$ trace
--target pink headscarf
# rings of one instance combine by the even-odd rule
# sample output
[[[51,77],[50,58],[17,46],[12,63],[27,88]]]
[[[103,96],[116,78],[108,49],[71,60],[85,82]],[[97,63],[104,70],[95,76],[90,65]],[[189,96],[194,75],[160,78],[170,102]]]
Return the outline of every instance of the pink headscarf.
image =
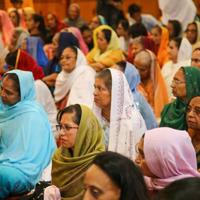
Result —
[[[172,182],[176,180],[182,179],[188,177],[200,177],[200,175],[197,171],[196,154],[190,138],[189,134],[185,131],[176,130],[171,128],[164,127],[162,128],[158,128],[147,131],[144,138],[144,153],[147,164],[151,172],[160,178],[148,178],[146,179],[149,190],[160,190]]]
[[[4,43],[6,46],[10,44],[11,39],[14,28],[15,28],[10,19],[8,15],[4,10],[0,10],[0,17],[2,28],[2,39]]]

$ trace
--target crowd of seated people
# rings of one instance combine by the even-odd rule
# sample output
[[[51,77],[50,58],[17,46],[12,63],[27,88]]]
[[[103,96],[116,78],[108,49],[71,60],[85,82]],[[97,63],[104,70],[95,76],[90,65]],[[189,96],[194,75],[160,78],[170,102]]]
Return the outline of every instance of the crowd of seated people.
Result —
[[[115,0],[97,1],[97,13],[88,21],[81,16],[81,6],[75,3],[68,5],[67,18],[63,19],[53,9],[43,16],[31,7],[22,8],[23,0],[10,0],[14,7],[6,11],[0,9],[0,199],[8,199],[14,196],[22,200],[35,199],[56,200],[60,199],[81,200],[97,199],[111,200],[148,200],[152,199],[159,200],[171,199],[182,200],[190,195],[199,200],[200,194],[194,188],[200,186],[200,63],[200,22],[196,16],[194,3],[190,0],[191,12],[186,20],[187,12],[182,12],[182,18],[171,10],[179,4],[172,2],[167,7],[163,0],[159,0],[159,6],[162,12],[162,17],[158,20],[148,13],[143,13],[139,4],[129,4],[128,13],[123,12],[123,0]],[[186,195],[180,194],[182,187]],[[187,183],[192,187],[187,189]],[[184,4],[186,0],[179,0]]]

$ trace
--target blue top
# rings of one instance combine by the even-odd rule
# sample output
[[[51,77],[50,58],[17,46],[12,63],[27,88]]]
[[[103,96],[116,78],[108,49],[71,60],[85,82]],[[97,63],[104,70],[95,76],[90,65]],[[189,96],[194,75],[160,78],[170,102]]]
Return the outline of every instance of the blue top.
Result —
[[[34,99],[36,95],[33,76],[31,72],[24,71],[18,70],[13,70],[6,73],[14,73],[18,76],[19,80],[20,88],[20,94],[21,98],[19,102],[12,106],[6,105],[3,104],[1,97],[0,98],[0,127],[1,131],[0,146],[0,165],[7,165],[12,166],[20,170],[24,174],[27,179],[33,186],[37,183],[40,178],[43,171],[49,164],[56,148],[56,145],[49,121],[46,114],[43,109]],[[3,80],[5,74],[2,79]]]
[[[145,120],[146,126],[148,130],[158,127],[157,121],[154,113],[151,107],[145,98],[137,88],[140,82],[140,76],[137,69],[130,63],[128,62],[126,62],[126,67],[124,72],[124,76],[125,75],[131,90],[134,98],[134,102],[136,106],[140,112],[144,120]]]

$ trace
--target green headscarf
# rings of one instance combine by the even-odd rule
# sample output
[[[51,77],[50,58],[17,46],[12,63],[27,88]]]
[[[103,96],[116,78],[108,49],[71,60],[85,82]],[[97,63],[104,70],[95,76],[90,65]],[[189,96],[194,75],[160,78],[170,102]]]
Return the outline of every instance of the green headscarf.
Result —
[[[81,105],[82,114],[74,149],[73,156],[70,154],[69,150],[61,146],[55,153],[52,159],[52,185],[54,185],[60,189],[62,199],[68,199],[79,200],[83,199],[84,192],[85,192],[83,183],[86,170],[87,170],[92,163],[95,156],[105,150],[104,145],[102,141],[103,137],[103,131],[99,122],[96,117],[93,113],[88,107]]]
[[[200,91],[200,70],[194,67],[189,66],[181,68],[184,70],[185,76],[186,90],[187,92],[188,102],[183,101],[182,99],[178,98],[171,103],[165,105],[163,110],[161,114],[161,118],[160,127],[170,127],[176,129],[183,130],[187,130],[185,106],[187,106],[189,102],[194,95]]]

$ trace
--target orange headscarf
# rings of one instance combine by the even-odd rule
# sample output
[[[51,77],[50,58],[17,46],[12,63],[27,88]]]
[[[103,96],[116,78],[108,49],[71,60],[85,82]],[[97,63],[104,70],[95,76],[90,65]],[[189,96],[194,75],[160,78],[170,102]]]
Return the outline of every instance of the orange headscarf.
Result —
[[[151,69],[150,79],[146,86],[144,86],[140,81],[138,88],[143,95],[144,95],[148,102],[150,104],[154,111],[156,118],[160,118],[160,115],[163,108],[166,103],[168,103],[168,97],[166,85],[161,73],[160,67],[155,55],[152,51],[146,49],[145,51],[148,52],[151,58],[151,64],[150,71]]]
[[[157,57],[158,63],[159,61],[160,68],[162,68],[166,62],[167,63],[169,61],[170,61],[168,56],[168,52],[169,46],[168,48],[169,39],[169,35],[168,30],[164,27],[160,26],[161,30],[162,30],[160,44],[158,48]]]

